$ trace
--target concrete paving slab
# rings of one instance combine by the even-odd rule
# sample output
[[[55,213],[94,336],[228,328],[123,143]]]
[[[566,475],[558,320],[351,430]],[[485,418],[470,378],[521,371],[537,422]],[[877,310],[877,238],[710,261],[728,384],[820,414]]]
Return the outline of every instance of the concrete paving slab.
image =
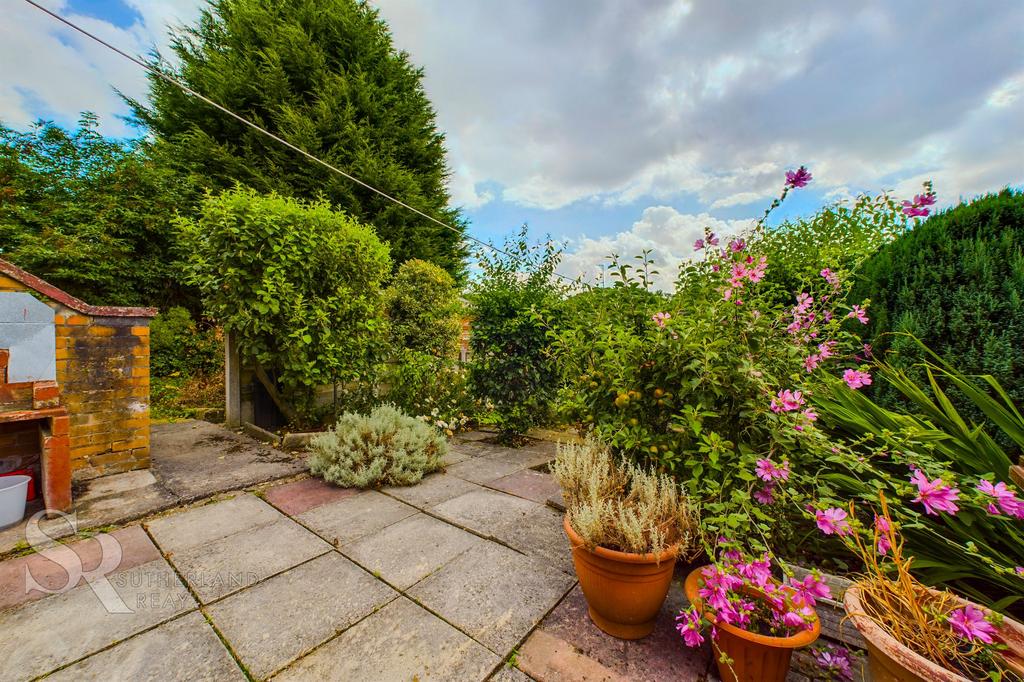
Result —
[[[410,590],[409,595],[504,658],[566,593],[576,582],[573,578],[534,559],[493,543],[487,543],[467,551]]]
[[[445,467],[450,466],[468,459],[472,458],[472,455],[464,450],[455,448],[450,446],[447,452],[442,459],[442,465]]]
[[[296,516],[319,506],[351,497],[362,491],[356,488],[343,488],[332,484],[318,478],[310,478],[270,487],[264,491],[264,498],[271,504],[289,516]]]
[[[332,549],[326,542],[288,518],[244,530],[220,539],[169,556],[170,560],[184,577],[204,604],[250,586],[272,575],[297,565]]]
[[[193,612],[124,641],[117,645],[83,660],[47,677],[47,682],[109,682],[113,680],[165,682],[199,682],[244,681],[246,677],[203,616],[197,612]]]
[[[506,664],[499,669],[496,673],[489,678],[488,682],[535,682],[532,678],[527,675],[517,668],[510,666]]]
[[[438,473],[427,476],[414,486],[391,487],[383,489],[384,492],[409,504],[422,509],[436,505],[471,491],[480,489],[478,485],[452,475]]]
[[[223,538],[241,531],[285,519],[284,515],[254,495],[244,493],[227,500],[213,502],[150,520],[144,524],[162,550],[167,553],[183,552],[201,545]]]
[[[78,496],[78,500],[86,500],[116,494],[121,494],[156,484],[157,480],[150,469],[142,469],[103,477],[90,480],[85,482],[85,491]]]
[[[547,565],[557,568],[568,575],[575,576],[575,572],[570,547],[563,528],[563,515],[548,507],[539,507],[529,513],[522,521],[501,526],[495,535],[498,539],[523,553],[538,558]]]
[[[417,514],[341,548],[342,552],[398,589],[405,590],[467,550],[486,541],[468,532],[424,514]]]
[[[240,659],[255,677],[264,678],[285,666],[396,597],[397,593],[336,552],[330,552],[211,605],[207,610],[211,618]]]
[[[545,504],[550,497],[560,492],[560,486],[551,474],[535,471],[531,469],[525,469],[490,482],[488,486],[516,496],[531,500],[540,504]]]
[[[347,544],[416,513],[417,509],[376,491],[364,491],[352,497],[317,507],[296,517],[300,521],[320,535],[336,545]]]
[[[484,484],[505,476],[526,467],[514,462],[486,457],[476,457],[447,467],[446,472],[451,475],[479,484]]]
[[[362,680],[436,682],[469,682],[485,679],[501,660],[493,653],[443,621],[404,597],[400,597],[283,671],[274,678],[275,682],[322,680]]]
[[[498,538],[505,534],[506,528],[523,522],[529,514],[540,507],[536,503],[492,490],[480,489],[465,494],[431,508],[433,513],[455,524],[472,530],[485,536]]]
[[[93,571],[99,568],[104,556],[104,547],[110,547],[112,542],[120,552],[120,559],[108,558],[103,574],[108,575],[148,563],[161,558],[160,552],[140,525],[133,525],[113,531],[105,539],[91,538],[63,545],[58,544],[42,552],[23,556],[0,563],[0,611],[9,608],[50,595],[55,591],[64,589],[70,577],[64,566],[82,566],[84,571]],[[42,586],[46,591],[35,589],[33,585]],[[85,578],[80,578],[78,584],[84,584]]]
[[[633,682],[626,677],[577,651],[572,645],[542,630],[538,630],[531,634],[521,649],[517,662],[530,676],[542,682]],[[702,678],[693,677],[666,678],[666,679],[697,680]]]
[[[475,430],[455,434],[454,439],[456,441],[474,442],[483,440],[494,437],[495,433],[479,430]]]
[[[240,433],[207,422],[188,421],[154,425],[151,430],[151,451],[153,473],[164,487],[176,496],[186,499],[197,499],[210,495],[300,473],[307,469],[304,455],[283,452]]]
[[[105,648],[195,607],[195,602],[168,564],[162,558],[109,576],[109,584],[122,601],[111,602],[132,612],[110,614],[88,584],[0,613],[0,643],[0,682],[26,679],[44,674]]]
[[[449,444],[450,449],[462,453],[471,457],[484,457],[489,455],[496,454],[498,446],[482,442],[453,442]]]
[[[554,453],[546,450],[539,450],[525,447],[516,449],[508,448],[502,448],[501,451],[486,457],[487,459],[515,465],[520,469],[528,469],[541,466],[553,460],[555,456]]]

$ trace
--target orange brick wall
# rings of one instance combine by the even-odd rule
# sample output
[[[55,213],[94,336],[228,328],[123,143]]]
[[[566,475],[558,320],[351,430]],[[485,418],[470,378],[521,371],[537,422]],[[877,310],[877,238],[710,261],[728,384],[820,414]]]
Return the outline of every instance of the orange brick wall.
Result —
[[[56,341],[56,378],[61,394],[61,402],[68,410],[70,421],[70,454],[73,477],[80,480],[149,466],[149,319],[144,317],[97,317],[81,314],[26,287],[16,280],[0,275],[0,291],[28,291],[54,309]]]

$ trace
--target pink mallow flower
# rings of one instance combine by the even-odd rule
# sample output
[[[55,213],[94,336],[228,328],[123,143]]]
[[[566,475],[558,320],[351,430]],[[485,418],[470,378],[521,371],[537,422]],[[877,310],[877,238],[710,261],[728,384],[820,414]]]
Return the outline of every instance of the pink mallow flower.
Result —
[[[767,257],[761,256],[757,263],[751,267],[748,267],[746,273],[749,280],[753,283],[758,283],[764,278],[767,266]]]
[[[794,411],[799,409],[806,403],[801,392],[787,389],[778,391],[777,396],[772,398],[771,405],[771,410],[777,413]]]
[[[794,429],[798,431],[803,431],[805,428],[810,426],[818,417],[817,413],[814,412],[812,408],[807,408],[802,411],[798,422],[794,425]]]
[[[667,312],[658,312],[652,315],[652,319],[659,328],[664,328],[667,321],[671,318],[671,314]]]
[[[851,311],[847,314],[846,318],[855,318],[863,324],[868,324],[869,319],[864,308],[858,305],[853,305]]]
[[[829,587],[821,578],[821,574],[815,571],[805,576],[803,580],[799,581],[794,578],[790,578],[790,586],[793,590],[793,600],[795,603],[804,604],[812,607],[816,605],[816,600],[822,598],[833,598]]]
[[[818,367],[820,363],[821,359],[820,354],[811,354],[804,359],[804,365],[807,372],[810,373]]]
[[[959,495],[959,490],[945,484],[940,477],[930,481],[920,469],[915,469],[910,481],[918,488],[918,495],[913,501],[923,505],[927,514],[936,515],[940,512],[945,512],[954,515],[960,510],[955,503]]]
[[[774,483],[767,483],[761,488],[754,491],[753,496],[757,502],[763,505],[770,505],[775,502],[774,493]]]
[[[833,286],[837,286],[839,283],[839,279],[837,275],[833,273],[830,269],[826,268],[821,270],[819,274],[825,279],[827,283]]]
[[[719,244],[719,240],[717,236],[713,233],[709,233],[707,236],[707,244],[710,246],[716,246]]]
[[[851,369],[846,369],[842,378],[851,389],[857,389],[872,384],[872,378],[868,372]]]
[[[787,171],[785,175],[786,179],[786,186],[792,188],[800,188],[805,186],[812,180],[812,176],[805,166],[801,166],[795,171]]]
[[[888,533],[892,529],[889,521],[884,517],[875,515],[875,527],[878,534],[877,547],[878,554],[885,556],[891,550],[892,546]]]
[[[853,532],[847,519],[847,512],[839,508],[828,508],[828,509],[816,511],[816,523],[819,529],[826,535],[836,534],[840,536],[851,534]]]
[[[733,253],[737,253],[744,250],[746,246],[744,239],[737,239],[729,242],[729,248]]]
[[[812,653],[818,666],[828,675],[827,679],[845,682],[853,682],[852,657],[849,648],[827,644],[826,648],[814,649]]]
[[[688,610],[680,613],[676,618],[677,623],[676,628],[683,638],[686,645],[693,648],[700,646],[704,641],[704,637],[700,634],[701,618],[696,609],[692,608]]]
[[[994,515],[1006,514],[1018,518],[1024,518],[1024,502],[1017,497],[1015,491],[1007,487],[1006,483],[1002,482],[994,483],[984,480],[979,482],[977,489],[984,494],[994,498],[995,504],[988,504],[988,512]]]
[[[694,243],[694,250],[698,251],[704,248],[705,246],[705,242],[703,238],[698,238]]]
[[[996,632],[992,624],[986,621],[984,611],[969,605],[950,613],[948,620],[950,627],[956,635],[969,641],[979,641],[991,645],[994,641],[993,636]]]
[[[821,360],[825,360],[835,355],[835,351],[834,350],[836,343],[835,341],[827,341],[818,345],[818,349]]]

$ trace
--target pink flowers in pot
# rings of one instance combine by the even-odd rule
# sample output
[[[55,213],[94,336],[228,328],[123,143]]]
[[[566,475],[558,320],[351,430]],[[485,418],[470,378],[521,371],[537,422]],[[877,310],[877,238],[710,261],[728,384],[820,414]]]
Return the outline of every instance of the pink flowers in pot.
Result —
[[[701,605],[695,604],[678,615],[676,627],[688,647],[700,646],[704,641],[700,628],[705,621],[712,626],[712,637],[717,638],[717,626],[725,624],[760,634],[786,636],[803,629],[812,629],[816,618],[814,607],[819,599],[832,597],[830,590],[816,571],[799,580],[791,577],[788,582],[777,581],[773,576],[772,565],[767,553],[756,559],[744,559],[738,552],[730,551],[722,554],[718,562],[701,569],[702,582],[698,590]]]

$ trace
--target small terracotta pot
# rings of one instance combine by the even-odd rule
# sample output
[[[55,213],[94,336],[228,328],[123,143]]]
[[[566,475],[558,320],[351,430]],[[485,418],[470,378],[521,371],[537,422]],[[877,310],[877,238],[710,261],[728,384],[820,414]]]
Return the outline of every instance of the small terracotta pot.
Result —
[[[717,641],[712,640],[720,677],[723,682],[783,682],[788,674],[793,650],[812,644],[820,636],[820,621],[816,616],[811,630],[801,630],[792,636],[778,637],[753,633],[725,623],[716,622],[713,614],[705,611],[705,617],[714,623],[718,632]],[[701,600],[698,594],[704,566],[689,572],[684,584],[685,592],[691,603],[700,605]],[[754,590],[743,590],[754,599],[764,598],[762,594]],[[732,660],[731,664],[719,661],[723,652]]]
[[[617,638],[632,640],[647,636],[653,630],[658,613],[666,598],[676,561],[674,550],[667,550],[659,555],[626,553],[599,547],[589,550],[583,540],[572,528],[566,515],[563,524],[571,545],[575,569],[588,604],[589,615],[599,629]]]
[[[843,601],[847,613],[867,643],[869,668],[874,682],[970,682],[968,678],[941,666],[907,648],[881,628],[873,619],[866,615],[859,587],[853,586],[846,590]],[[1010,648],[1003,656],[1008,665],[1020,674],[1024,674],[1024,625],[1004,616],[1003,623],[997,630],[999,638]],[[985,608],[958,597],[957,601],[964,606],[970,605],[987,612]]]

